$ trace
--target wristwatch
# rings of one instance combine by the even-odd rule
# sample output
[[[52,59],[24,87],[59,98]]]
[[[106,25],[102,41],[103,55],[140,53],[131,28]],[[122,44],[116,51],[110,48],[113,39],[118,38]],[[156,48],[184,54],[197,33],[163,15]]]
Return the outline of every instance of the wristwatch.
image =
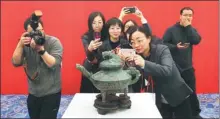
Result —
[[[39,55],[43,55],[46,51],[44,50],[42,50],[38,52]]]

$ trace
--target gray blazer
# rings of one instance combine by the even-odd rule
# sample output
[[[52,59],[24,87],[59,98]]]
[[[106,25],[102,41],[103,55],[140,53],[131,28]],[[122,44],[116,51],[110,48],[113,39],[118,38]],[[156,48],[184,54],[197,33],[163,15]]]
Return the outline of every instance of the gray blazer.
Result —
[[[140,69],[140,66],[139,69],[145,74],[143,75],[147,76],[151,75],[153,80],[155,84],[156,102],[157,105],[161,103],[161,94],[162,94],[170,105],[175,107],[176,106],[180,104],[192,93],[192,89],[185,83],[183,78],[181,76],[173,60],[170,52],[167,46],[159,44],[157,45],[153,45],[152,43],[151,48],[151,52],[150,50],[151,55],[149,61],[145,59],[145,65],[144,69]],[[139,83],[134,84],[132,87],[135,92],[139,92],[140,90],[140,85],[141,81],[139,79]]]

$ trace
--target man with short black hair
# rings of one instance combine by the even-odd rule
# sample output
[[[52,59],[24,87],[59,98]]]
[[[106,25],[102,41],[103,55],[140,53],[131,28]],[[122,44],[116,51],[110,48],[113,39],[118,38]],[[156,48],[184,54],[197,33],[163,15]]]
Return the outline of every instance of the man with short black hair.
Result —
[[[163,37],[164,42],[169,48],[171,52],[173,58],[180,72],[182,77],[189,86],[194,92],[193,93],[190,97],[191,106],[192,110],[192,114],[193,116],[201,118],[199,115],[201,111],[198,99],[196,93],[195,71],[193,67],[192,60],[192,55],[193,45],[196,45],[200,43],[201,39],[201,37],[195,28],[191,26],[194,12],[192,8],[188,7],[185,7],[180,10],[180,21],[175,24],[167,29]]]
[[[59,109],[61,97],[61,64],[62,60],[63,48],[61,42],[57,38],[53,36],[45,35],[43,28],[43,23],[40,19],[37,24],[37,28],[33,29],[31,25],[33,23],[32,18],[28,18],[24,23],[24,28],[27,32],[22,34],[15,50],[12,57],[12,62],[15,67],[22,66],[23,64],[26,75],[28,79],[28,90],[29,94],[27,100],[27,105],[30,118],[56,118]],[[30,33],[34,30],[38,31],[42,35],[30,36]],[[37,42],[37,40],[44,40],[44,44],[40,45]],[[42,39],[36,39],[40,37]],[[35,13],[36,15],[36,10]]]

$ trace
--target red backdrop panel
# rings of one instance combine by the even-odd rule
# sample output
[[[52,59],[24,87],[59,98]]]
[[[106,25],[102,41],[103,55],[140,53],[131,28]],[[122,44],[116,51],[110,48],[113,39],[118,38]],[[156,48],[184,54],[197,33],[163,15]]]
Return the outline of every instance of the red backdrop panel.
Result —
[[[27,94],[27,79],[22,67],[18,68],[14,68],[11,63],[11,57],[21,34],[24,30],[23,25],[24,20],[35,10],[38,9],[43,11],[44,28],[47,33],[58,37],[61,41],[64,48],[62,72],[62,84],[63,94],[73,94],[79,92],[81,77],[81,73],[75,69],[75,63],[81,63],[85,57],[85,55],[80,37],[87,29],[87,21],[89,13],[96,10],[103,12],[107,20],[111,17],[118,17],[120,11],[123,6],[136,6],[141,10],[153,29],[153,33],[161,37],[167,28],[179,20],[179,10],[185,6],[191,6],[195,11],[193,24],[201,35],[202,37],[202,41],[199,45],[194,47],[193,61],[196,71],[197,93],[218,93],[218,15],[218,2],[207,2],[209,1],[191,2],[187,1],[181,2],[177,2],[147,1],[143,2],[121,1],[105,1],[101,2],[89,1],[75,1],[64,2],[58,1],[48,2],[44,1],[32,2],[28,1],[22,2],[9,2],[3,1],[1,5],[1,78],[2,82],[1,85],[2,90],[1,94]],[[140,25],[139,19],[134,16],[124,18],[131,18],[136,19]]]

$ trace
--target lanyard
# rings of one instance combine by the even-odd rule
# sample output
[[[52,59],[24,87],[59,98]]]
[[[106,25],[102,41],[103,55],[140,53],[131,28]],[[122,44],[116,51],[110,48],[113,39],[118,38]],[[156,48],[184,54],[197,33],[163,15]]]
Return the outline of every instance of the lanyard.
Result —
[[[142,93],[145,92],[149,92],[149,87],[151,86],[152,91],[153,93],[154,85],[153,87],[154,83],[152,77],[153,76],[148,76],[147,78],[148,80],[146,81],[148,81],[146,86],[145,84],[143,88],[143,82],[144,84],[146,79],[144,79],[143,71],[142,73],[142,78],[141,76],[142,79],[140,92]]]

